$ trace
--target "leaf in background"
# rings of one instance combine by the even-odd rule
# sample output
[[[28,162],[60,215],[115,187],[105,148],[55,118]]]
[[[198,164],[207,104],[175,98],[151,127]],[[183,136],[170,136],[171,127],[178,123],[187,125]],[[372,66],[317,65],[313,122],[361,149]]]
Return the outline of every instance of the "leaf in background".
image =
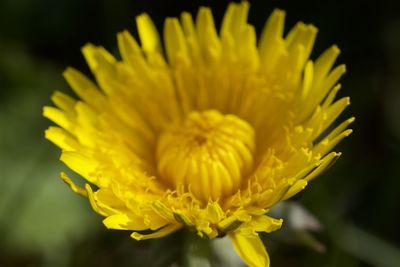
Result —
[[[50,160],[56,152],[48,142],[44,141],[43,131],[46,125],[51,124],[41,117],[42,106],[48,102],[48,93],[56,87],[63,87],[60,68],[49,63],[35,60],[23,49],[17,46],[0,44],[0,68],[2,75],[1,96],[0,103],[1,107],[0,122],[0,162],[1,166],[0,193],[0,228],[1,233],[0,246],[11,251],[19,250],[43,254],[49,258],[58,258],[57,264],[61,264],[64,259],[52,253],[60,254],[59,248],[68,249],[74,241],[93,231],[93,225],[101,225],[93,222],[96,218],[84,200],[76,197],[64,183],[59,179],[59,171],[63,169],[62,165],[55,160]]]

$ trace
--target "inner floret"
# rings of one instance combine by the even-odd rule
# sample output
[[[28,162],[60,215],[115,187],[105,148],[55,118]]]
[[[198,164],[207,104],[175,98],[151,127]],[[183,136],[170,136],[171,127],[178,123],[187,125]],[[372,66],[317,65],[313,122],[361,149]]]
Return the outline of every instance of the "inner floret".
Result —
[[[201,112],[193,111],[182,121],[172,123],[159,137],[156,154],[157,168],[161,181],[172,189],[177,189],[183,186],[197,198],[204,203],[210,200],[215,201],[235,193],[240,187],[252,169],[255,143],[255,134],[252,125],[232,114],[225,115],[215,110],[207,110]]]

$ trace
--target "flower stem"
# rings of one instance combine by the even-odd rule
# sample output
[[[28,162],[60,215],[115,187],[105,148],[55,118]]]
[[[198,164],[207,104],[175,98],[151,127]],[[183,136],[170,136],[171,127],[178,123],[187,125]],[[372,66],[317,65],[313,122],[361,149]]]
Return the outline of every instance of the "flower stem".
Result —
[[[198,236],[194,233],[189,231],[185,231],[183,239],[183,256],[182,267],[209,267],[213,266],[212,261],[212,255],[211,251],[210,242],[208,239],[202,238]]]

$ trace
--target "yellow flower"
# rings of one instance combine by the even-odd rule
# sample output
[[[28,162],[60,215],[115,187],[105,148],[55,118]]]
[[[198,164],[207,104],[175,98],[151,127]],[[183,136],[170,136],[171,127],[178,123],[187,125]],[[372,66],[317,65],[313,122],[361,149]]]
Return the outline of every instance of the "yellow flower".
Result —
[[[59,125],[46,130],[46,137],[62,149],[61,161],[92,184],[81,188],[62,172],[61,177],[76,192],[88,198],[94,210],[105,217],[103,222],[107,228],[131,230],[134,240],[163,237],[187,226],[202,237],[213,238],[228,235],[241,258],[250,266],[269,266],[268,255],[259,236],[260,231],[268,233],[280,228],[282,220],[269,217],[268,212],[273,205],[294,195],[306,187],[308,182],[326,169],[339,157],[340,153],[330,152],[336,144],[352,132],[347,127],[354,119],[349,119],[335,127],[330,126],[349,103],[349,98],[334,100],[340,85],[336,83],[346,69],[343,64],[332,69],[340,50],[334,45],[313,61],[309,59],[317,31],[316,27],[299,22],[283,37],[285,12],[276,9],[268,20],[258,42],[253,25],[247,24],[248,2],[229,4],[218,35],[210,9],[201,7],[194,22],[189,13],[183,12],[181,18],[167,18],[164,26],[163,45],[152,21],[145,13],[136,18],[141,45],[126,31],[118,34],[118,46],[122,60],[117,59],[103,48],[89,44],[83,48],[83,53],[95,78],[95,84],[74,68],[68,68],[64,73],[65,78],[81,100],[76,100],[58,91],[51,97],[57,107],[44,107],[44,116]]]

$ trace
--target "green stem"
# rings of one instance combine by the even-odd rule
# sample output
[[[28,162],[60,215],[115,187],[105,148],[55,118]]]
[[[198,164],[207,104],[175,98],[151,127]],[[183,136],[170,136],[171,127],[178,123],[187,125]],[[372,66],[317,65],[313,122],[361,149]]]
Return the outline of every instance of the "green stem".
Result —
[[[183,239],[183,249],[184,253],[183,258],[183,267],[209,267],[213,266],[211,263],[212,252],[211,251],[210,240],[200,237],[193,232],[185,231]]]

